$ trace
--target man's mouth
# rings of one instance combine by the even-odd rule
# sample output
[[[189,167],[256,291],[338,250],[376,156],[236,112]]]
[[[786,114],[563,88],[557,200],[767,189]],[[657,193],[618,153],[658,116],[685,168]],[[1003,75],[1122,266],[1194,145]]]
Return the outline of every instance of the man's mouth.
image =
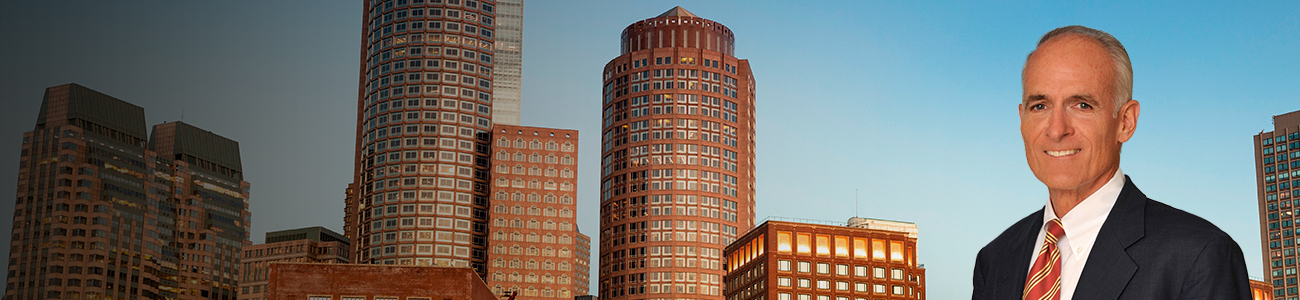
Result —
[[[1073,149],[1069,150],[1060,150],[1056,151],[1050,150],[1045,151],[1046,154],[1053,157],[1059,157],[1071,155],[1077,153],[1081,151],[1081,149]]]

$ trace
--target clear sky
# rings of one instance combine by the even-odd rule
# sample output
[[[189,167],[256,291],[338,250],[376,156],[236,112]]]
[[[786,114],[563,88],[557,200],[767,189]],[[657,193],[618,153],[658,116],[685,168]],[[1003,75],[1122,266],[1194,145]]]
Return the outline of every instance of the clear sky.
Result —
[[[928,296],[935,300],[968,298],[975,252],[1005,228],[1046,203],[1046,190],[1027,169],[1016,116],[1023,60],[1042,34],[1061,25],[1081,24],[1111,32],[1128,47],[1135,73],[1135,96],[1143,105],[1136,135],[1125,145],[1122,168],[1148,196],[1208,219],[1229,233],[1242,246],[1251,276],[1262,277],[1251,135],[1272,129],[1271,116],[1300,109],[1300,2],[1183,1],[1164,3],[1052,1],[976,3],[969,1],[881,1],[811,2],[718,1],[698,3],[659,1],[535,1],[526,2],[523,124],[581,130],[580,230],[597,236],[601,67],[618,53],[618,37],[625,26],[680,5],[699,16],[719,21],[735,31],[737,57],[750,59],[757,82],[757,219],[772,215],[838,221],[850,218],[858,191],[859,216],[910,221],[920,226],[919,261],[927,266]],[[186,1],[87,2],[5,1],[0,8],[0,142],[0,194],[14,192],[21,133],[33,129],[44,87],[75,82],[144,107],[150,125],[180,119],[240,142],[246,178],[252,185],[253,241],[260,243],[266,231],[321,225],[338,231],[342,229],[343,190],[351,178],[362,7],[354,1],[232,2]],[[0,215],[12,215],[12,204],[0,205]]]

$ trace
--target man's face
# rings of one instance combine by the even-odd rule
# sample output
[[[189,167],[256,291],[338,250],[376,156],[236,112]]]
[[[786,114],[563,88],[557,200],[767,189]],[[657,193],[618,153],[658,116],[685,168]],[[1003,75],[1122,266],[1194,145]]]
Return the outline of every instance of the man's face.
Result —
[[[1086,37],[1066,35],[1055,38],[1041,45],[1028,60],[1023,75],[1023,101],[1019,108],[1022,134],[1028,163],[1035,176],[1052,191],[1070,191],[1082,193],[1084,197],[1102,186],[1118,168],[1121,145],[1132,135],[1137,115],[1136,101],[1125,102],[1125,109],[1115,116],[1114,87],[1115,66],[1104,47],[1098,42]]]

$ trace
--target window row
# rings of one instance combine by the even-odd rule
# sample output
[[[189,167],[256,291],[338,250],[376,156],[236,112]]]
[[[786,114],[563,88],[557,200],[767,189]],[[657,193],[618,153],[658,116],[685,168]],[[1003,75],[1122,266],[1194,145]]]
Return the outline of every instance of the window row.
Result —
[[[541,150],[554,151],[571,152],[575,151],[573,142],[565,141],[563,145],[561,145],[552,140],[548,140],[544,145],[539,139],[534,139],[530,142],[526,142],[523,138],[518,138],[512,142],[503,136],[496,141],[496,146],[505,148],[510,147],[522,149]],[[519,157],[517,156],[515,160],[520,161]],[[517,152],[516,156],[520,154],[523,152]],[[509,159],[508,157],[498,159]],[[502,151],[504,154],[504,149]]]
[[[913,248],[909,247],[905,250],[904,241],[844,236],[837,236],[797,232],[777,231],[777,251],[786,253],[811,254],[822,255],[832,255],[840,257],[852,257],[860,259],[888,260],[895,262],[901,262],[905,261],[911,266],[913,262]]]
[[[483,103],[490,103],[492,98],[488,88],[484,88],[485,91],[479,91],[470,87],[459,87],[447,85],[406,85],[380,89],[376,92],[370,92],[367,96],[366,102],[371,104],[371,101],[385,101],[390,98],[399,98],[407,96],[417,97],[420,96],[431,96],[458,97],[466,99],[476,99]]]
[[[566,204],[573,204],[573,199],[568,193],[563,193],[558,197],[552,193],[548,193],[545,195],[540,195],[534,192],[527,194],[520,192],[509,193],[505,191],[499,191],[494,194],[494,200],[501,200],[537,202],[555,203]]]
[[[570,165],[574,164],[573,157],[566,153],[561,159],[554,154],[548,154],[543,158],[541,154],[536,152],[526,155],[521,151],[517,151],[512,155],[504,150],[501,150],[496,154],[495,159],[499,161],[514,161],[535,163],[558,164]]]
[[[542,236],[532,232],[525,234],[516,231],[509,233],[499,230],[492,235],[492,240],[501,241],[529,242],[536,243],[545,243],[552,244],[556,243],[566,245],[573,245],[573,240],[566,234],[562,234],[558,237],[549,232]],[[516,220],[516,222],[507,221],[499,218],[497,222],[509,222],[517,225],[523,223],[522,221]],[[548,221],[550,227],[549,230],[555,230],[555,223]],[[565,222],[559,225],[571,228],[572,224]],[[530,225],[536,225],[536,220],[529,221]],[[536,255],[532,251],[527,255]],[[504,251],[500,254],[506,254]]]

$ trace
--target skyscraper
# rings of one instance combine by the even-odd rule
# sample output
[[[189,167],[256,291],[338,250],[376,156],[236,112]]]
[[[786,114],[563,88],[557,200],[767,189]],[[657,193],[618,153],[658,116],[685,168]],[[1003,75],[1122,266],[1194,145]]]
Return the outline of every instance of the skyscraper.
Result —
[[[491,126],[495,17],[495,1],[461,0],[367,0],[364,5],[364,13],[359,80],[354,181],[348,187],[344,235],[352,238],[356,263],[473,267],[480,274],[485,274],[489,181],[489,143]]]
[[[524,11],[524,0],[498,0],[497,5],[497,30],[495,48],[496,57],[494,70],[493,101],[493,108],[492,119],[494,124],[520,125],[521,109],[522,63],[522,43]]]
[[[240,249],[248,240],[248,183],[243,181],[238,142],[181,122],[158,124],[146,138],[144,110],[140,107],[76,84],[68,84],[47,88],[34,131],[24,133],[9,271],[5,299],[210,299],[233,300],[237,297]]]
[[[1260,216],[1260,229],[1266,279],[1273,284],[1273,299],[1283,299],[1296,300],[1300,293],[1297,289],[1296,253],[1299,230],[1293,209],[1300,206],[1300,198],[1296,198],[1295,194],[1300,192],[1300,110],[1273,117],[1274,130],[1257,134],[1253,138],[1256,167]]]
[[[576,229],[578,131],[496,124],[493,128],[493,177],[489,232],[491,236],[487,284],[498,294],[507,291],[519,291],[518,299],[572,299],[575,295],[574,284],[579,261],[575,240],[578,233]]]
[[[601,231],[599,235],[599,283],[601,299],[723,299],[724,247],[754,226],[754,119],[754,82],[748,61],[735,58],[733,31],[716,22],[698,17],[678,6],[660,15],[631,24],[621,34],[621,53],[604,67],[602,97],[603,122],[601,172]],[[667,290],[660,288],[667,281],[674,284]]]

